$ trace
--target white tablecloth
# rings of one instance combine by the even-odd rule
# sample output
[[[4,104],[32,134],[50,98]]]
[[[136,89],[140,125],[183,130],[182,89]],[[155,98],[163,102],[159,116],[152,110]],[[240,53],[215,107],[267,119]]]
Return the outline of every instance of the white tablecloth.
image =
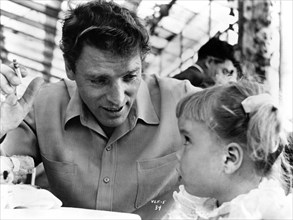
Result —
[[[37,219],[39,220],[44,219],[48,220],[54,219],[59,220],[70,219],[87,220],[91,219],[102,220],[141,220],[140,216],[135,214],[123,213],[117,212],[103,211],[86,209],[74,208],[66,208],[60,207],[62,208],[44,210],[44,209],[1,209],[0,219],[6,220],[10,219],[33,220]]]
[[[88,209],[74,208],[61,207],[62,202],[50,192],[46,190],[37,188],[33,186],[29,185],[20,184],[16,185],[10,184],[0,184],[1,200],[0,220],[17,219],[22,220],[47,219],[45,220],[54,219],[59,220],[70,219],[74,219],[85,220],[89,219],[104,220],[121,220],[125,219],[130,220],[140,220],[140,215],[127,213],[104,211]]]

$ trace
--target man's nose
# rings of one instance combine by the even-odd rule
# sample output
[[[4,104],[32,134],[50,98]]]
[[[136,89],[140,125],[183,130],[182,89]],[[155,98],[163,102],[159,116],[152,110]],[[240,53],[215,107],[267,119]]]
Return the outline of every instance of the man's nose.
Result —
[[[109,101],[114,105],[120,106],[124,101],[125,97],[125,90],[124,86],[121,82],[117,82],[113,84],[109,92],[108,93],[108,101]]]

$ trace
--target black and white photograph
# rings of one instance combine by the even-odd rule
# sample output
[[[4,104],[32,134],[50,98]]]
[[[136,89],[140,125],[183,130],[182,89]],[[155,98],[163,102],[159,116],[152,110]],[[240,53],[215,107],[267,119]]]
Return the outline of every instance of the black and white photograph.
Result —
[[[293,220],[293,77],[293,35],[293,0],[0,0],[0,192],[0,220],[237,220]]]

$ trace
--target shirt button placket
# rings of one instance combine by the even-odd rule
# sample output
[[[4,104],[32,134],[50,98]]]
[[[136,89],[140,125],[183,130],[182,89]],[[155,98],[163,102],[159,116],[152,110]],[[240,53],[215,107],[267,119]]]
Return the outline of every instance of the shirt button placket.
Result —
[[[113,143],[105,146],[103,152],[101,160],[100,173],[100,183],[101,183],[98,188],[96,205],[96,209],[108,210],[112,210],[113,196],[112,198],[113,192],[113,188],[115,172],[116,160],[116,150],[115,146],[116,142]]]

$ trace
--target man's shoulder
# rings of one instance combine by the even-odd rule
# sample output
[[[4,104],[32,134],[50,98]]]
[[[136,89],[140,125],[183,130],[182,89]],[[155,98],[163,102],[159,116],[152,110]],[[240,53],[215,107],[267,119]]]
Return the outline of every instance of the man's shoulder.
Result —
[[[69,100],[70,94],[71,89],[73,91],[75,87],[75,83],[74,82],[70,83],[69,80],[63,79],[57,82],[45,84],[40,90],[37,97],[37,102],[45,102],[53,100],[55,100],[55,101],[63,99],[67,97],[68,97]]]
[[[171,94],[175,94],[184,95],[191,92],[195,92],[201,90],[201,88],[196,87],[192,85],[191,84],[188,80],[179,80],[174,78],[168,77],[164,77],[156,75],[149,75],[145,77],[145,81],[147,82],[149,89],[154,89],[155,87],[159,88],[161,92],[167,92]]]

